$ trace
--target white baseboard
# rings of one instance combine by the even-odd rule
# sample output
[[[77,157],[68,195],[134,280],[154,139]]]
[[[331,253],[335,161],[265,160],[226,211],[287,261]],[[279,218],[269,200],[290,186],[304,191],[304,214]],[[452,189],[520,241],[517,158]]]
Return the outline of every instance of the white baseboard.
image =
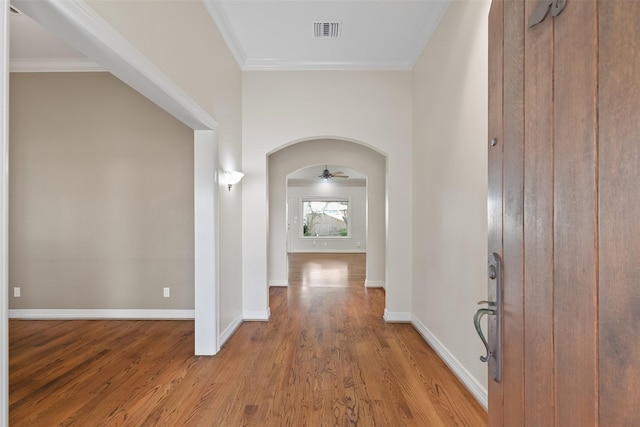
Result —
[[[270,280],[269,283],[269,287],[288,287],[288,280]]]
[[[361,249],[309,249],[293,250],[288,252],[291,253],[301,254],[305,253],[350,253],[348,254],[355,253],[366,253],[366,248],[365,250]]]
[[[390,312],[385,307],[383,319],[388,323],[409,323],[412,321],[412,317],[411,313],[407,312]]]
[[[265,311],[244,311],[243,316],[244,321],[268,321],[270,317],[270,309],[269,309]]]
[[[173,320],[194,319],[195,315],[194,310],[160,309],[9,309],[9,318],[16,319],[51,320],[97,319],[119,319],[152,320]]]
[[[421,321],[414,316],[412,316],[411,322],[414,327],[423,337],[438,355],[462,382],[473,395],[480,404],[486,409],[488,408],[488,390],[473,376],[469,372]]]
[[[365,288],[385,288],[384,283],[383,281],[374,281],[366,279],[365,282]]]
[[[242,315],[240,315],[234,319],[228,327],[222,332],[220,336],[219,343],[220,347],[225,344],[228,339],[233,335],[243,322],[244,320]]]

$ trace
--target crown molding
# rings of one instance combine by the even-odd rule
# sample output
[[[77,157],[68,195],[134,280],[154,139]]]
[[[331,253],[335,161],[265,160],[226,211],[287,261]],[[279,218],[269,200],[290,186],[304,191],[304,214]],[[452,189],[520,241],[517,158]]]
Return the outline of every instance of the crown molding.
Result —
[[[51,59],[30,59],[23,58],[19,59],[10,59],[10,71],[13,72],[107,72],[106,68],[94,62],[87,59],[81,58]]]
[[[286,71],[325,70],[329,71],[342,70],[389,70],[408,71],[412,70],[450,4],[451,0],[434,0],[434,11],[428,15],[426,21],[422,27],[423,31],[407,59],[382,61],[305,61],[277,58],[248,58],[225,10],[220,0],[203,0],[206,8],[216,25],[237,63],[243,71],[256,71],[263,70]]]
[[[235,32],[227,14],[219,1],[215,0],[203,0],[204,3],[207,10],[212,18],[223,38],[232,55],[235,59],[241,69],[244,69],[247,56]]]
[[[269,58],[248,58],[245,62],[242,68],[245,71],[271,70],[276,71],[294,71],[317,70],[331,71],[348,70],[360,71],[365,70],[381,70],[410,71],[412,68],[412,63],[407,60],[375,61],[301,61],[285,59]]]
[[[217,123],[209,114],[165,74],[145,57],[136,47],[117,31],[93,9],[81,0],[42,0],[38,1],[24,0],[13,0],[12,4],[90,59],[105,65],[107,70],[185,124],[195,130],[217,129]]]

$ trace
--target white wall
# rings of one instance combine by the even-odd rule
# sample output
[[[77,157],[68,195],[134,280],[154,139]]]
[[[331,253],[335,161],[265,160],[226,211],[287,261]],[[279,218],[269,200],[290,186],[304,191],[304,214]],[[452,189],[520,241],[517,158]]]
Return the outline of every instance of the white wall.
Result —
[[[461,1],[452,3],[413,70],[414,100],[413,189],[413,299],[412,310],[415,325],[444,353],[445,360],[457,369],[478,397],[486,399],[486,366],[477,359],[484,349],[471,323],[478,301],[486,298],[487,226],[487,21],[490,1]]]
[[[268,279],[269,285],[287,285],[286,234],[285,212],[286,198],[286,183],[287,175],[298,170],[316,163],[323,164],[336,164],[341,162],[367,176],[367,198],[368,202],[367,219],[367,238],[368,246],[366,266],[367,286],[384,287],[386,271],[385,267],[386,191],[386,158],[377,152],[360,144],[334,139],[320,139],[301,142],[287,147],[269,155],[269,226]]]
[[[387,156],[387,232],[386,310],[408,320],[411,306],[411,134],[411,71],[308,71],[268,72],[243,72],[243,165],[246,176],[243,182],[243,258],[252,262],[245,262],[243,271],[244,311],[267,317],[268,306],[267,283],[267,243],[269,218],[253,214],[257,212],[268,213],[267,155],[291,143],[316,138],[329,137],[359,142],[373,148]]]
[[[318,182],[311,185],[299,187],[288,186],[287,197],[289,204],[289,221],[290,227],[289,232],[290,252],[294,253],[305,252],[317,252],[350,253],[366,252],[366,186],[345,186],[328,182]],[[315,198],[348,200],[350,213],[348,217],[349,231],[349,236],[337,238],[306,237],[302,236],[302,226],[303,222],[302,209],[302,201],[308,198]]]

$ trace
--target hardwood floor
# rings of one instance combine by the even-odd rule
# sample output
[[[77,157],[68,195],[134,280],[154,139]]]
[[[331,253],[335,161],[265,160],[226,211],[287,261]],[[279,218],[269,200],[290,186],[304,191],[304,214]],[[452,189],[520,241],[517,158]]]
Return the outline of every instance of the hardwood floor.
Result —
[[[271,320],[267,322],[245,322],[215,357],[193,357],[193,321],[10,321],[10,426],[156,426],[486,426],[486,413],[411,326],[406,324],[386,324],[383,320],[384,290],[364,288],[364,257],[360,255],[327,255],[318,256],[299,255],[290,258],[290,287],[270,289]]]

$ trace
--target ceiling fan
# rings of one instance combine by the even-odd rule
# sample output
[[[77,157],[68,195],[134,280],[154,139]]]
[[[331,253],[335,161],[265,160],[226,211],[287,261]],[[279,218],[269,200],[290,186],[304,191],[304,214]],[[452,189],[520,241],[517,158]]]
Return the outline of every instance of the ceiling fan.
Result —
[[[328,166],[326,165],[325,164],[325,168],[322,173],[319,177],[325,180],[328,180],[332,178],[349,178],[349,176],[343,174],[345,173],[341,172],[336,172],[332,173],[328,170]]]

